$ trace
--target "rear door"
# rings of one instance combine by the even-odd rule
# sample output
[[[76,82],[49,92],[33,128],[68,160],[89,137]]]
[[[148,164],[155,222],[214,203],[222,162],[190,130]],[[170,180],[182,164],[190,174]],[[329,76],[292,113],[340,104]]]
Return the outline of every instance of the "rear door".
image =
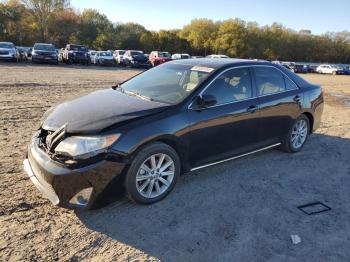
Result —
[[[303,98],[303,94],[296,84],[286,75],[278,69],[272,66],[254,66],[254,77],[256,85],[259,105],[259,116],[260,120],[259,125],[259,133],[261,137],[262,146],[265,145],[270,145],[281,141],[288,132],[295,120],[301,114],[301,106]]]

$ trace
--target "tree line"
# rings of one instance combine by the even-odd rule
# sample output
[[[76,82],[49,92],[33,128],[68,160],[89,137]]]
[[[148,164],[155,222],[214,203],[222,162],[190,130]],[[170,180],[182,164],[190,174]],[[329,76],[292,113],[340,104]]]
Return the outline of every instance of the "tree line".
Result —
[[[142,50],[148,52],[155,50],[167,51],[171,53],[187,53],[204,56],[214,53],[219,54],[225,54],[231,57],[291,61],[320,62],[350,63],[350,32],[346,31],[335,33],[328,33],[321,35],[313,35],[310,30],[295,31],[277,23],[271,25],[261,26],[254,22],[247,22],[240,19],[231,19],[220,21],[215,21],[208,19],[195,19],[181,29],[171,30],[150,31],[140,24],[134,23],[112,23],[107,17],[96,10],[86,9],[80,13],[71,6],[69,0],[10,0],[0,4],[0,41],[10,41],[19,45],[30,46],[37,42],[45,42],[52,43],[57,47],[63,47],[68,43],[84,44],[92,49],[103,50],[130,49]]]

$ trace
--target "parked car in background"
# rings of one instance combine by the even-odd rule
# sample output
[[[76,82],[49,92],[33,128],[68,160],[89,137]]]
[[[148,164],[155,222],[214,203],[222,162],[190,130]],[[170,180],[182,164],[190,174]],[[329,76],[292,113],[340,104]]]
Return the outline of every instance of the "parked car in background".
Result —
[[[294,72],[294,70],[290,65],[286,64],[281,64],[281,66],[282,66],[293,72]]]
[[[144,55],[142,51],[131,50],[127,50],[123,56],[123,63],[125,66],[138,67],[148,67],[150,66],[149,59]]]
[[[306,65],[299,64],[295,64],[293,68],[294,73],[307,73],[308,71]]]
[[[95,55],[93,57],[93,61],[92,59],[93,64],[97,65],[108,66],[115,66],[116,64],[115,59],[114,61],[113,53],[109,51],[97,51]]]
[[[215,55],[208,55],[207,58],[230,58],[228,56],[224,55],[219,55],[213,54]]]
[[[318,66],[316,65],[306,65],[307,71],[309,73],[316,73],[316,70]]]
[[[115,60],[118,65],[122,65],[123,63],[123,57],[125,53],[125,50],[115,50],[113,54]]]
[[[18,46],[16,47],[20,55],[20,61],[27,61],[28,59],[27,49],[26,47]]]
[[[95,50],[90,50],[89,49],[88,54],[90,58],[90,63],[93,64],[94,57],[97,53],[97,51]]]
[[[24,47],[28,50],[26,51],[27,53],[27,57],[30,58],[32,57],[32,51],[33,47]]]
[[[58,60],[59,62],[63,62],[63,58],[64,48],[60,48],[62,49],[59,49],[58,56]]]
[[[346,75],[350,75],[350,68],[346,66],[340,66],[338,67],[342,70],[342,74]]]
[[[83,45],[69,44],[67,44],[66,47],[63,52],[62,57],[62,61],[68,64],[78,63],[81,64],[90,65],[90,57],[88,53],[88,49]]]
[[[128,197],[136,203],[149,204],[159,201],[168,195],[174,187],[180,174],[212,166],[265,150],[278,147],[289,153],[299,152],[305,144],[309,135],[319,128],[324,104],[323,92],[320,86],[311,84],[283,67],[271,63],[228,59],[191,59],[180,62],[169,62],[144,72],[121,84],[105,90],[100,90],[64,103],[53,108],[46,114],[40,127],[33,136],[28,148],[28,158],[24,160],[24,169],[32,181],[38,188],[52,203],[63,207],[88,209],[96,206],[98,198],[112,185],[114,192],[126,192]]]
[[[193,59],[205,58],[203,56],[191,56],[192,60]]]
[[[0,60],[4,61],[8,61],[19,62],[20,60],[20,54],[18,50],[15,45],[11,42],[0,42]]]
[[[316,73],[325,74],[331,74],[335,75],[339,74],[343,74],[345,73],[344,70],[339,67],[335,65],[325,64],[321,64],[323,65],[318,66],[316,70],[318,72]]]
[[[171,61],[171,56],[168,52],[152,51],[149,56],[149,60],[151,64],[153,67],[167,62],[170,61]]]
[[[170,57],[174,60],[186,59],[190,59],[192,57],[188,54],[174,54]]]
[[[55,48],[54,45],[50,44],[42,43],[36,43],[33,48],[32,53],[32,63],[47,63],[58,64],[58,56]]]

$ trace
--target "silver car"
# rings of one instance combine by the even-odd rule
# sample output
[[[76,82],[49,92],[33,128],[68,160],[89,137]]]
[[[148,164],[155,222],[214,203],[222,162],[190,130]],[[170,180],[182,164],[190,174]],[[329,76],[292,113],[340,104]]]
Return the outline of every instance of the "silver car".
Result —
[[[94,64],[99,65],[108,65],[115,66],[116,64],[112,53],[107,51],[98,51],[95,55],[92,60]]]
[[[8,61],[12,61],[17,62],[20,60],[20,54],[16,47],[13,43],[9,42],[0,42],[0,60]]]

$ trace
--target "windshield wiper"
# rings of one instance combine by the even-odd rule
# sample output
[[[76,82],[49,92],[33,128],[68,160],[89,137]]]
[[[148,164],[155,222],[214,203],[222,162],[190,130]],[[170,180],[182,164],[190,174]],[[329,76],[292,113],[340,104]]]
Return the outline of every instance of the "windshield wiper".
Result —
[[[123,93],[125,93],[129,95],[138,97],[145,100],[152,101],[153,101],[151,98],[140,94],[141,93],[128,91],[123,90]]]
[[[118,84],[114,86],[112,86],[112,89],[120,91],[120,92],[131,96],[135,96],[142,99],[150,101],[153,101],[153,99],[144,95],[141,95],[141,94],[137,92],[127,91],[119,84]]]

